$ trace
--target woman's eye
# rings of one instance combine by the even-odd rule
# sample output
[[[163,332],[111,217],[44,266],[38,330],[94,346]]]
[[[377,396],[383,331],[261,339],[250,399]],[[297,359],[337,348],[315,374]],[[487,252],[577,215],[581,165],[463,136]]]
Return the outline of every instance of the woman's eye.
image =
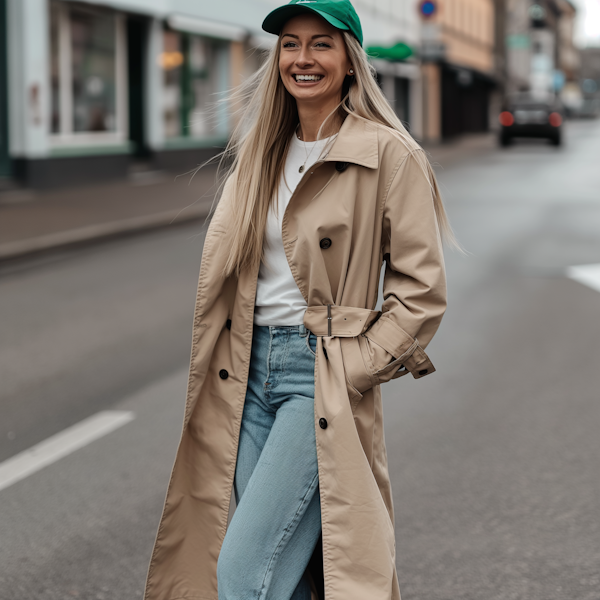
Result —
[[[287,42],[283,44],[283,48],[293,47],[295,45],[294,42]]]
[[[328,48],[332,47],[328,44],[324,42],[319,42],[314,45],[317,47],[322,47]]]

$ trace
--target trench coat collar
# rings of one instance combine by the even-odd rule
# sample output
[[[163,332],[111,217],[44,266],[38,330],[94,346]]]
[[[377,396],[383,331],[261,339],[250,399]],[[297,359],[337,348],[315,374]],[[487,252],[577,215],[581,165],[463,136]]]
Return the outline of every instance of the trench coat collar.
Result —
[[[379,165],[378,140],[377,125],[374,123],[350,113],[343,122],[337,137],[328,153],[323,160],[329,162],[347,162],[373,169],[377,169]]]

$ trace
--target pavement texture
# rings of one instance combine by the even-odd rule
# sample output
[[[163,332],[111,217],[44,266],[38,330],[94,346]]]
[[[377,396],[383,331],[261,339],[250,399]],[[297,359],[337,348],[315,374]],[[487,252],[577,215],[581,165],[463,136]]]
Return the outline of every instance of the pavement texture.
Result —
[[[205,218],[209,213],[218,186],[215,182],[217,166],[211,165],[200,170],[197,174],[189,173],[174,174],[160,171],[133,172],[128,180],[45,192],[36,192],[24,189],[11,189],[0,191],[0,260],[14,259],[25,255],[149,229],[183,223],[190,220]]]
[[[542,142],[523,142],[501,151],[490,136],[473,139],[445,155],[431,150],[453,225],[467,255],[448,251],[449,309],[428,351],[438,372],[418,381],[404,377],[383,386],[386,438],[396,513],[397,564],[403,600],[600,600],[600,349],[600,293],[566,277],[567,266],[600,263],[600,121],[567,122],[565,147],[555,148]],[[72,248],[0,265],[0,314],[10,316],[0,320],[0,462],[99,411],[109,409],[134,411],[134,421],[0,492],[0,600],[55,600],[68,598],[123,600],[140,597],[182,422],[195,290],[205,228],[200,221],[101,244]]]
[[[205,218],[209,214],[218,186],[216,179],[217,167],[210,164],[196,174],[188,173],[175,174],[162,171],[133,171],[127,181],[114,181],[82,187],[40,192],[10,187],[0,187],[0,262],[33,254],[118,236]],[[434,164],[450,166],[457,157],[464,159],[495,147],[495,137],[491,134],[469,135],[452,143],[426,147]]]

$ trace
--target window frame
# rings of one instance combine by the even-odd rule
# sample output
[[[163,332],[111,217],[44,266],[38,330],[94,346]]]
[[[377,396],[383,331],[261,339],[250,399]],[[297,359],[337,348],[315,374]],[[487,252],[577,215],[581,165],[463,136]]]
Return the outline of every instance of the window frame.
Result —
[[[50,27],[50,12],[53,4],[56,8],[58,19],[57,27],[58,31],[59,127],[59,133],[48,132],[51,149],[75,146],[90,145],[110,146],[127,143],[129,138],[128,107],[128,79],[127,32],[126,15],[116,11],[99,9],[85,6],[86,11],[96,15],[111,13],[115,18],[115,112],[116,130],[108,132],[73,132],[73,112],[74,108],[73,95],[72,46],[70,16],[71,3],[58,0],[53,0],[48,5],[49,16],[48,23]],[[52,60],[51,39],[49,41],[48,61]],[[52,112],[51,94],[49,94],[48,115]],[[51,81],[48,81],[48,89],[51,89]]]

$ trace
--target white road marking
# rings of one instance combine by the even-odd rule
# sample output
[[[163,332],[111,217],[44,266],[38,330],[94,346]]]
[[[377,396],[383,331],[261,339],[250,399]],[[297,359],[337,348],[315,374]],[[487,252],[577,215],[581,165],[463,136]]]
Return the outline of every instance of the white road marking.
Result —
[[[572,279],[597,291],[600,292],[600,264],[591,264],[587,265],[572,266],[567,268],[567,276]]]
[[[124,411],[102,411],[82,421],[22,452],[0,463],[0,490],[4,489],[100,438],[133,420],[135,416],[134,412]]]

